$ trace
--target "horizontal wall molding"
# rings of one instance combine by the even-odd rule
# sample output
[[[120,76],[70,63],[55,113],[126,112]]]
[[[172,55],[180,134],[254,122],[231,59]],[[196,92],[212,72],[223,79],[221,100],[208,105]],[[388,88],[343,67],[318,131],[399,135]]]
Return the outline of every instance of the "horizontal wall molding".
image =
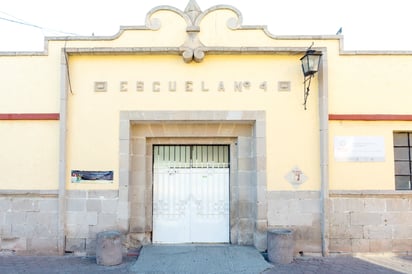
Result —
[[[8,114],[0,113],[0,120],[60,120],[60,114],[58,113],[10,113]]]
[[[66,190],[67,197],[77,199],[104,199],[102,198],[109,199],[117,199],[119,196],[119,191],[117,190]]]
[[[412,115],[392,114],[329,114],[329,120],[332,121],[412,121]]]
[[[329,195],[332,198],[338,198],[336,197],[345,198],[357,197],[360,198],[412,198],[412,191],[404,190],[369,190],[330,190]]]
[[[39,198],[54,197],[58,197],[58,190],[0,190],[0,197],[5,197],[26,198],[30,197],[31,198]]]

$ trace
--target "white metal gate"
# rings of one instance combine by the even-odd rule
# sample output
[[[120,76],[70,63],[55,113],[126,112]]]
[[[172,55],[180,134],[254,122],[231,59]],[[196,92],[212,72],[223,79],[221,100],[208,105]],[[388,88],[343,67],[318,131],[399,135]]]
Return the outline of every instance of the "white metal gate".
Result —
[[[155,146],[154,147],[153,213],[153,243],[229,243],[229,147],[224,145],[192,146]]]

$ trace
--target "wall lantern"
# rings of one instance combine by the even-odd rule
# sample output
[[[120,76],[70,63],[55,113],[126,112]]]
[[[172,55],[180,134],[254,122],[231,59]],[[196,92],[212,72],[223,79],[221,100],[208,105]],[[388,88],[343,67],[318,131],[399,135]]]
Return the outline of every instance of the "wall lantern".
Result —
[[[306,52],[304,56],[300,59],[304,76],[304,107],[305,111],[307,109],[306,107],[307,99],[309,95],[311,80],[318,71],[322,54],[321,52],[318,52],[309,48]]]

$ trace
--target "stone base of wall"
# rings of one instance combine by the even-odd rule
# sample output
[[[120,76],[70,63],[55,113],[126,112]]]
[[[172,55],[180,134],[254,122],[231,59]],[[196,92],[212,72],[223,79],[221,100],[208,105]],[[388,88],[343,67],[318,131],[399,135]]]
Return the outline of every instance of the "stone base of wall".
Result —
[[[54,255],[58,254],[58,204],[57,191],[0,191],[0,252],[8,254],[29,255]]]
[[[328,212],[329,253],[393,253],[412,254],[412,192],[392,191],[331,191]],[[0,254],[39,255],[58,255],[58,198],[57,191],[1,191],[0,196]],[[96,251],[96,239],[97,233],[108,230],[119,230],[123,235],[124,251],[151,243],[151,232],[138,232],[129,230],[129,209],[127,204],[119,202],[118,191],[67,191],[65,252],[94,255]],[[295,246],[295,255],[301,252],[305,254],[321,253],[321,210],[320,193],[315,191],[267,191],[267,211],[262,209],[262,217],[266,211],[268,220],[254,223],[258,231],[275,228],[289,228],[294,230]],[[265,244],[264,232],[257,241]],[[244,239],[249,242],[256,235],[252,235]],[[239,222],[239,225],[251,225],[246,222]],[[233,244],[246,244],[239,241]]]
[[[320,197],[320,193],[316,191],[273,191],[267,193],[268,211],[268,229],[277,228],[289,228],[294,230],[295,248],[295,254],[302,252],[305,254],[309,254],[313,253],[317,254],[321,253],[321,239],[320,216],[321,208]]]
[[[77,190],[75,191],[67,191],[66,214],[66,235],[65,252],[67,252],[91,255],[95,255],[96,251],[96,239],[97,233],[109,230],[115,230],[120,232],[125,236],[129,230],[128,211],[128,205],[122,207],[122,203],[119,203],[118,190],[105,190],[95,191],[85,190],[83,191]],[[126,243],[126,237],[122,241]]]
[[[330,253],[362,253],[366,252],[377,253],[383,253],[387,252],[412,254],[412,192],[392,191],[332,191],[330,195]]]
[[[151,244],[151,239],[152,233],[129,233],[127,239],[126,247],[129,249],[131,249],[142,246],[143,245],[147,245]]]

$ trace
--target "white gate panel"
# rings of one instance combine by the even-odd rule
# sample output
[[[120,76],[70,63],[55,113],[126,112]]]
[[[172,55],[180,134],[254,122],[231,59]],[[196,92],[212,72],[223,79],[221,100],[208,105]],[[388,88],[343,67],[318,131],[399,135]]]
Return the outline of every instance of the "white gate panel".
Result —
[[[153,192],[153,243],[229,243],[229,175],[228,148],[223,146],[157,146],[154,153]]]
[[[192,178],[191,182],[192,190],[192,207],[190,211],[191,227],[191,242],[198,243],[229,243],[229,168],[226,169],[192,169]]]
[[[190,243],[190,216],[189,212],[190,196],[190,169],[161,169],[155,171],[154,176],[153,218],[153,243]]]

